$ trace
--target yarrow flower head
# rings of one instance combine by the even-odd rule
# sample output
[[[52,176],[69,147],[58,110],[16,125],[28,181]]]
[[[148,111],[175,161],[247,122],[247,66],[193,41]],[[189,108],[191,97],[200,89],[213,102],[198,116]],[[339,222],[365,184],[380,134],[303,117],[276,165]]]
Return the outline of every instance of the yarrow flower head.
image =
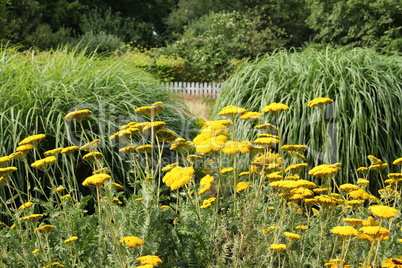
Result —
[[[108,180],[112,177],[108,174],[104,174],[100,173],[102,174],[96,174],[86,178],[82,184],[84,186],[88,187],[92,186],[96,186],[98,187],[102,185]]]
[[[249,187],[251,184],[251,182],[240,182],[238,183],[237,183],[236,187],[236,191],[239,192],[244,190],[248,188],[249,188]]]
[[[329,98],[324,97],[320,97],[312,100],[306,105],[309,107],[315,107],[322,108],[326,105],[333,102],[333,100]]]
[[[22,205],[17,209],[22,210],[23,210],[33,205],[34,205],[34,203],[29,201],[30,202],[27,202]]]
[[[163,103],[164,102],[156,102],[151,106],[146,106],[140,107],[136,109],[135,110],[136,113],[139,113],[154,117],[153,116],[157,115],[160,111],[164,110]]]
[[[80,147],[80,150],[87,151],[91,151],[96,149],[99,145],[101,141],[100,139],[96,139],[92,141],[88,143],[87,143]]]
[[[135,259],[141,263],[141,264],[146,265],[152,265],[154,267],[158,266],[158,265],[163,263],[163,262],[158,256],[152,255],[145,255],[147,256],[142,256]]]
[[[190,182],[195,171],[193,167],[180,167],[178,166],[173,168],[167,173],[166,173],[162,180],[167,186],[171,188],[171,190],[175,190],[185,185]]]
[[[74,120],[78,122],[82,122],[82,120],[92,114],[92,112],[91,111],[87,109],[82,109],[84,110],[73,111],[69,113],[65,116],[65,120],[70,121]]]
[[[199,207],[203,209],[210,207],[212,204],[212,203],[217,199],[213,197],[205,200],[203,200],[203,204]]]
[[[356,229],[351,226],[336,226],[330,231],[338,236],[347,237],[357,236],[359,233]]]
[[[388,206],[382,205],[374,205],[367,208],[376,216],[382,219],[387,219],[395,217],[398,213],[399,211],[396,209]]]
[[[31,168],[32,167],[36,168],[45,172],[47,172],[50,168],[57,160],[55,156],[50,156],[43,159],[38,160],[31,164]]]
[[[223,108],[218,114],[219,115],[227,116],[231,117],[232,116],[236,116],[241,115],[246,112],[246,109],[242,108],[232,105],[231,105]]]
[[[281,252],[285,250],[286,249],[286,245],[284,244],[270,244],[270,249],[271,249],[277,252]]]
[[[289,110],[289,106],[285,105],[286,104],[278,103],[274,102],[266,106],[261,110],[264,112],[276,112],[280,111]]]
[[[38,135],[34,135],[27,137],[17,144],[20,146],[30,144],[35,146],[42,140],[46,137],[44,134],[36,134]]]
[[[293,240],[298,240],[302,237],[299,235],[294,233],[288,232],[284,232],[284,236],[288,239],[292,241]]]
[[[263,114],[258,112],[247,112],[243,113],[240,117],[241,119],[253,121],[258,119],[262,117]]]
[[[78,238],[77,236],[73,236],[69,238],[65,240],[64,239],[64,243],[67,243],[65,244],[73,242],[79,239]]]
[[[122,238],[118,241],[121,243],[123,243],[127,246],[131,248],[133,248],[139,246],[144,245],[144,241],[141,239],[137,237],[133,236],[127,236]]]
[[[34,232],[42,233],[46,233],[45,234],[50,232],[51,231],[56,227],[52,225],[45,225],[34,229]]]

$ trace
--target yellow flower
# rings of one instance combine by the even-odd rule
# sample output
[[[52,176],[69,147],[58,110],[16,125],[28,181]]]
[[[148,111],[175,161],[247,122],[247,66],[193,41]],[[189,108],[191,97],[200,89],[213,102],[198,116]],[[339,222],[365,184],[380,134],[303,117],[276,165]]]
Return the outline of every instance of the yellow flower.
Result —
[[[192,146],[192,142],[190,141],[186,141],[185,139],[181,138],[177,138],[172,144],[170,148],[170,150],[179,151],[185,151],[191,147]]]
[[[156,131],[155,135],[159,142],[166,142],[170,143],[176,140],[177,139],[177,135],[173,132],[169,130],[166,130],[163,129]]]
[[[216,199],[217,198],[208,198],[210,199],[203,200],[203,204],[199,207],[203,209],[210,207],[212,204]]]
[[[369,170],[367,167],[359,167],[357,170],[358,172],[365,173]]]
[[[192,163],[194,163],[199,160],[202,159],[202,156],[197,155],[193,154],[189,155],[186,157],[186,160]]]
[[[267,228],[262,230],[262,233],[267,234],[268,234],[272,231],[276,229],[279,229],[279,227],[275,226],[271,226]]]
[[[90,151],[96,149],[99,145],[101,141],[100,139],[96,139],[92,141],[83,145],[84,146],[81,146],[80,150],[86,151]]]
[[[128,153],[130,153],[134,151],[138,146],[139,145],[133,144],[131,145],[129,145],[124,147],[120,149],[119,148],[119,152]]]
[[[374,164],[369,166],[369,169],[376,170],[376,171],[380,171],[384,169],[388,166],[388,163],[382,163],[378,164]]]
[[[244,153],[248,153],[249,152],[251,147],[251,143],[247,141],[237,142],[239,141],[229,141],[224,144],[224,148],[222,150],[223,153],[228,154],[234,154],[238,152]]]
[[[9,156],[2,156],[4,157],[0,157],[0,167],[4,167],[8,162],[12,160],[13,159]]]
[[[142,132],[145,133],[149,133],[153,128],[154,132],[155,132],[162,129],[165,125],[166,127],[166,123],[161,121],[156,121],[154,122],[148,122],[148,124],[143,127]]]
[[[384,262],[381,267],[386,268],[386,267],[393,268],[402,268],[402,259],[394,258],[386,258],[385,262],[384,260],[383,262]]]
[[[311,100],[307,105],[309,107],[316,107],[321,108],[325,106],[325,105],[333,102],[333,100],[329,98],[321,97]]]
[[[307,173],[310,175],[311,175],[322,178],[326,178],[331,175],[338,171],[340,169],[338,166],[334,165],[323,164],[318,166],[317,166],[312,169]]]
[[[281,174],[281,171],[277,171],[279,172],[273,172],[265,176],[265,177],[271,181],[275,181],[282,180],[283,178],[283,176],[279,174]]]
[[[362,189],[358,189],[360,190],[354,190],[349,192],[349,196],[355,199],[361,199],[366,200],[370,198],[370,196],[367,192]]]
[[[114,204],[122,205],[124,203],[122,202],[117,198],[113,198],[112,201]]]
[[[386,240],[390,233],[391,232],[387,229],[383,227],[377,226],[364,226],[359,229],[359,231],[363,233],[372,237],[376,240],[382,240],[380,241]]]
[[[277,252],[281,252],[285,250],[286,249],[286,245],[284,244],[270,244],[270,249],[271,249]]]
[[[23,210],[35,204],[32,202],[27,202],[25,203],[18,208],[18,209]]]
[[[324,266],[328,266],[331,265],[331,267],[329,268],[342,268],[351,267],[348,265],[344,265],[345,261],[340,259],[331,259],[327,261],[328,262],[324,264]]]
[[[399,158],[393,161],[393,164],[396,165],[402,165],[402,157],[400,158]]]
[[[288,166],[285,170],[285,172],[290,173],[299,173],[303,168],[307,167],[308,164],[306,163],[298,163],[300,164],[296,164]]]
[[[135,110],[136,113],[140,113],[145,114],[150,116],[154,116],[160,112],[161,111],[165,108],[158,104],[159,105],[146,106],[140,107],[136,109]]]
[[[71,147],[67,147],[61,150],[61,154],[70,154],[74,152],[75,151],[79,150],[79,147],[77,146],[69,146]]]
[[[121,185],[117,183],[113,182],[112,181],[112,185],[118,190],[124,190],[124,187]]]
[[[60,186],[56,188],[55,191],[56,192],[60,192],[65,190],[65,187],[61,186]]]
[[[356,190],[358,190],[361,188],[358,186],[353,184],[348,183],[340,185],[339,190],[341,191],[348,192]]]
[[[308,226],[303,225],[299,225],[295,227],[297,229],[301,231],[304,231],[308,229]]]
[[[240,182],[238,183],[237,183],[236,187],[236,191],[239,192],[244,190],[248,188],[249,188],[249,187],[251,184],[251,182]]]
[[[103,173],[110,174],[110,169],[108,167],[104,167],[93,171],[93,174],[98,174]]]
[[[268,138],[258,138],[253,142],[255,143],[262,146],[266,147],[270,147],[271,146],[279,143],[280,141],[279,139],[270,137]]]
[[[258,112],[247,112],[243,113],[240,117],[240,118],[245,120],[249,119],[252,120],[256,120],[262,117],[263,114]]]
[[[24,220],[25,220],[29,221],[34,222],[38,220],[43,217],[43,214],[34,214],[21,218]]]
[[[77,236],[73,236],[69,238],[65,240],[64,239],[64,243],[67,243],[65,244],[73,242],[79,239],[78,238]]]
[[[369,216],[367,220],[363,220],[362,222],[363,226],[379,226],[380,224],[378,220],[376,220],[371,216]]]
[[[19,152],[28,153],[31,149],[35,148],[35,146],[31,144],[25,144],[27,145],[22,145],[16,148],[16,151]]]
[[[65,267],[65,266],[58,262],[54,262],[49,265],[45,266],[45,268],[50,268],[52,266]]]
[[[57,160],[55,156],[50,156],[43,159],[38,160],[31,164],[31,168],[32,167],[36,168],[45,172],[47,172],[50,168]]]
[[[31,252],[34,254],[35,254],[39,252],[40,250],[41,249],[36,249]]]
[[[308,149],[308,146],[304,145],[284,145],[280,147],[282,148],[281,149],[287,152],[299,152],[304,151]]]
[[[241,115],[247,111],[243,108],[242,108],[232,105],[225,107],[217,114],[219,115],[228,116],[232,116]]]
[[[351,226],[336,226],[330,231],[338,236],[347,237],[357,236],[359,233],[356,229]]]
[[[145,255],[147,256],[142,256],[135,259],[141,263],[141,264],[146,265],[152,265],[154,267],[158,266],[158,265],[163,263],[163,262],[158,256],[152,255]]]
[[[352,226],[362,225],[363,221],[364,220],[352,218],[343,218],[342,220],[348,224]]]
[[[141,145],[136,148],[137,151],[141,153],[146,153],[151,152],[151,151],[153,148],[151,144],[143,144],[145,145]]]
[[[388,178],[397,180],[401,180],[402,178],[402,173],[390,173],[386,176],[388,176]]]
[[[167,172],[165,171],[170,171],[172,168],[177,167],[179,163],[178,162],[174,162],[176,163],[169,164],[161,169],[163,170],[161,171]]]
[[[103,184],[105,182],[111,178],[111,176],[107,174],[96,174],[86,178],[82,184],[82,185],[87,187],[92,186],[99,186]]]
[[[127,236],[122,238],[118,241],[121,243],[123,243],[127,246],[131,248],[133,248],[139,246],[144,245],[144,241],[141,239],[137,237],[131,236]]]
[[[195,171],[192,167],[179,167],[179,166],[172,169],[164,176],[162,180],[167,186],[171,188],[171,190],[175,190],[181,187],[190,182]]]
[[[232,167],[228,167],[230,168],[225,168],[221,169],[220,174],[224,174],[232,171],[235,169]]]
[[[372,155],[368,155],[367,157],[370,161],[372,165],[375,165],[383,163],[382,160],[379,159]]]
[[[98,152],[91,152],[86,154],[82,157],[82,158],[87,161],[91,162],[95,162],[98,159],[100,159],[104,157],[102,153]]]
[[[204,193],[211,188],[211,184],[214,180],[214,177],[213,177],[208,174],[202,178],[200,182],[200,186],[202,187],[199,192],[199,194],[203,194]]]
[[[395,217],[398,213],[399,211],[396,209],[388,206],[382,205],[374,205],[367,208],[376,216],[382,219],[387,219]]]
[[[56,227],[52,225],[45,225],[34,229],[34,232],[44,233],[48,233],[54,229]]]
[[[54,156],[60,153],[61,153],[61,151],[65,148],[63,148],[59,147],[61,148],[57,148],[50,150],[49,150],[43,153],[47,156],[52,156],[52,155]]]
[[[286,110],[290,109],[288,108],[290,107],[286,105],[281,103],[275,103],[275,102],[266,106],[261,110],[264,112],[276,112]]]
[[[63,201],[64,200],[69,198],[72,196],[69,194],[67,194],[60,197]]]
[[[27,137],[17,144],[20,145],[25,145],[30,144],[35,146],[42,140],[46,137],[44,134],[39,134],[35,135]]]
[[[255,129],[263,131],[273,133],[271,132],[276,132],[278,131],[277,127],[269,123],[267,123],[263,124],[254,126]]]
[[[302,237],[299,235],[294,233],[288,232],[284,232],[284,236],[288,239],[292,241],[293,240],[298,240]]]
[[[141,201],[145,198],[135,198],[137,199],[133,199],[136,201]]]
[[[92,114],[92,112],[91,111],[87,109],[82,109],[84,110],[73,111],[69,113],[65,116],[65,120],[69,121],[74,120],[76,120],[78,122],[82,122],[83,119]]]

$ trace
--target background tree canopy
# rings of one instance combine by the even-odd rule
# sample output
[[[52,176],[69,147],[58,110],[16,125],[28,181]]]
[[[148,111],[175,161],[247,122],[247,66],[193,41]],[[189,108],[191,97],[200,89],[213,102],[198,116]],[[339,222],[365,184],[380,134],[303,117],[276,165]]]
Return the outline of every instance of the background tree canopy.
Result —
[[[66,45],[82,47],[86,50],[111,53],[119,50],[120,54],[139,47],[142,52],[151,48],[160,48],[152,50],[150,67],[162,55],[175,55],[185,62],[181,65],[174,65],[174,77],[192,81],[225,80],[233,68],[242,61],[255,58],[259,55],[284,48],[298,48],[303,49],[307,46],[321,44],[336,46],[371,47],[381,52],[402,51],[402,21],[398,19],[402,16],[402,0],[291,0],[287,1],[281,0],[215,0],[117,0],[112,2],[103,0],[57,0],[53,1],[37,0],[0,0],[0,37],[4,43],[18,44],[23,49],[33,48],[43,50],[55,48],[61,45]]]

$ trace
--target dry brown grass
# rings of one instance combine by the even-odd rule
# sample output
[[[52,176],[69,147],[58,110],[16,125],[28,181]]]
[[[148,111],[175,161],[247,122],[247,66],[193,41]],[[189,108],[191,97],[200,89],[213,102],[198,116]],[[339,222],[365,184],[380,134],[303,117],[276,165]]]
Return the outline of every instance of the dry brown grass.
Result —
[[[201,96],[183,95],[185,94],[181,95],[181,96],[188,107],[190,112],[196,117],[198,118],[209,119],[211,115],[211,111],[213,106],[214,106],[216,99],[217,98]]]

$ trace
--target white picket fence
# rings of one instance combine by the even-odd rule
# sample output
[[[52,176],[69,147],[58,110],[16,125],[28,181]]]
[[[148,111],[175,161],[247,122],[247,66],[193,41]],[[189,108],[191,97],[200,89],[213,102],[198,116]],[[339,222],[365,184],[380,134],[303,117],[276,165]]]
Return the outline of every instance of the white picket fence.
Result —
[[[201,83],[197,82],[168,82],[163,84],[166,88],[166,89],[174,91],[183,94],[195,96],[213,97],[217,97],[219,93],[220,88],[222,87],[222,83],[208,82]]]

